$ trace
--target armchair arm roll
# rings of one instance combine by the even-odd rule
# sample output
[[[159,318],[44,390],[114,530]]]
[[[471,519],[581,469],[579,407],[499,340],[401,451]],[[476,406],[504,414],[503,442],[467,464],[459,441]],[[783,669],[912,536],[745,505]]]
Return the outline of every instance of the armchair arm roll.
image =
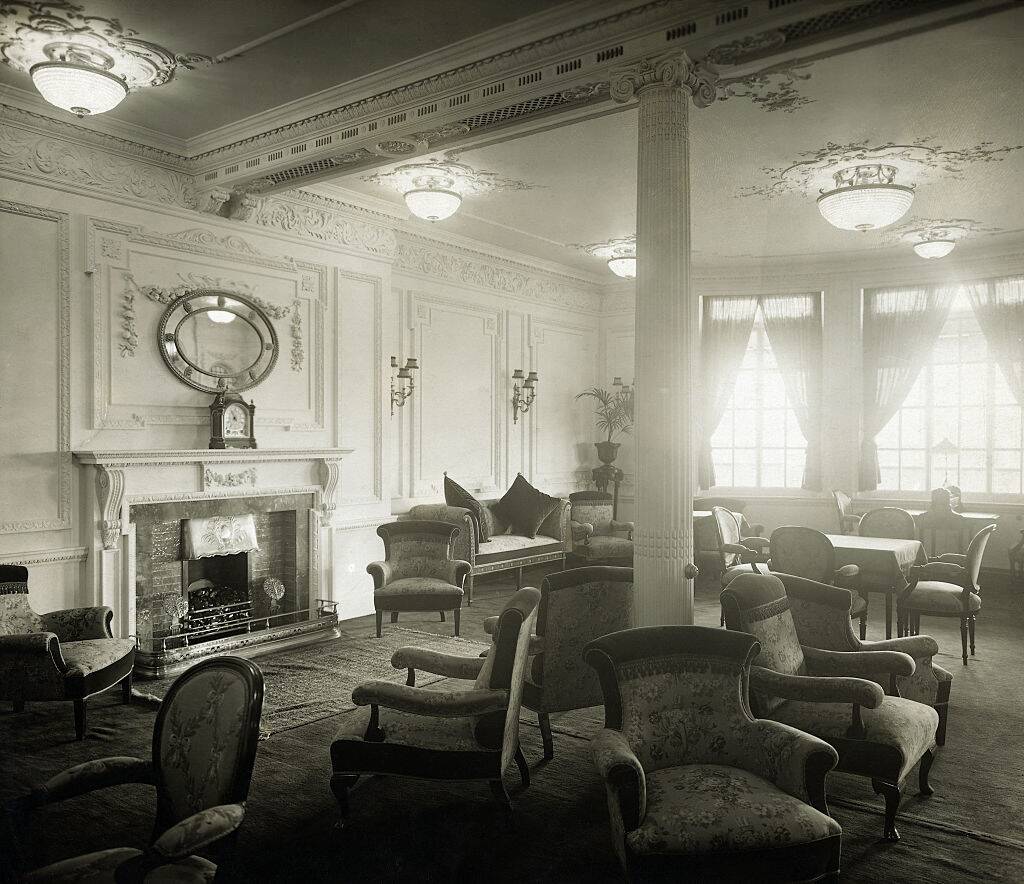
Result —
[[[720,547],[722,552],[738,556],[741,564],[754,563],[762,561],[763,555],[759,552],[744,545],[724,543]]]
[[[463,560],[455,560],[453,563],[453,584],[460,588],[464,587],[465,581],[472,571],[472,566],[470,562]]]
[[[366,567],[367,573],[371,575],[374,581],[374,589],[379,589],[392,580],[393,574],[393,570],[390,564],[385,561],[377,561],[369,563]]]
[[[632,521],[619,521],[612,518],[610,525],[612,531],[626,531],[630,540],[632,536],[635,529],[635,523]]]
[[[571,521],[570,524],[571,535],[574,543],[581,542],[585,544],[594,533],[594,527],[591,523]]]
[[[853,651],[828,651],[804,646],[803,653],[813,676],[849,676],[869,678],[884,674],[907,676],[914,674],[915,666],[913,658],[905,653],[891,650]]]
[[[828,676],[801,676],[784,674],[756,666],[751,666],[751,688],[756,691],[787,699],[815,702],[850,703],[867,708],[876,708],[882,704],[885,694],[878,684],[863,678]]]
[[[749,724],[750,737],[748,760],[754,772],[773,783],[788,794],[807,802],[822,812],[827,812],[825,793],[825,776],[838,764],[838,754],[832,746],[819,738],[782,723],[760,718]]]
[[[610,809],[619,816],[623,831],[628,832],[637,828],[646,816],[646,780],[642,766],[621,731],[604,728],[596,735],[591,744],[595,763],[608,791]]]
[[[230,834],[239,828],[245,818],[245,805],[240,803],[210,807],[198,812],[180,821],[168,829],[153,843],[151,850],[162,859],[171,861],[183,859],[195,853],[208,845]]]
[[[476,678],[484,664],[484,659],[479,657],[465,657],[414,647],[403,647],[395,651],[391,659],[392,666],[396,668],[416,669],[448,677],[471,680]]]
[[[456,538],[453,547],[453,558],[475,563],[475,556],[479,549],[479,530],[475,519],[469,509],[443,504],[421,504],[412,507],[404,518],[420,520],[440,521],[455,525],[462,529]]]
[[[770,547],[770,540],[771,539],[759,536],[751,536],[747,537],[742,537],[740,543],[744,546],[754,550],[762,550],[767,547]]]
[[[479,689],[441,692],[376,680],[363,683],[353,690],[352,699],[357,706],[376,705],[407,713],[440,717],[461,717],[478,715],[507,709],[509,698],[508,690]]]
[[[860,572],[859,566],[852,564],[847,564],[837,569],[834,573],[834,581],[836,586],[846,586],[853,585],[859,582]]]
[[[919,635],[867,642],[860,642],[861,650],[867,652],[890,651],[898,652],[909,655],[916,661],[930,658],[937,654],[939,650],[937,642],[931,636],[923,635]]]
[[[572,535],[570,527],[571,521],[571,509],[570,500],[558,498],[558,503],[538,528],[537,534],[552,537],[561,542],[566,550],[571,549]]]
[[[53,776],[30,794],[32,803],[39,805],[61,801],[107,787],[132,783],[156,785],[156,776],[151,761],[128,756],[117,756],[85,762],[67,769]]]
[[[109,606],[93,606],[55,611],[40,615],[45,629],[56,634],[60,641],[75,641],[106,638],[113,637],[111,627],[113,612]]]
[[[909,577],[912,584],[923,580],[945,582],[961,585],[966,577],[966,567],[955,563],[938,561],[932,561],[922,565],[913,565],[909,570]]]

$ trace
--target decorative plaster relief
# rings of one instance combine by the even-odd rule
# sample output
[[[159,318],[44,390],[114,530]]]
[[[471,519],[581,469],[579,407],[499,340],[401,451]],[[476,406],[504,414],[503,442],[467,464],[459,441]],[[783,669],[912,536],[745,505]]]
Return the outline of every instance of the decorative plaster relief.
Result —
[[[396,249],[395,232],[390,228],[346,215],[338,211],[344,205],[315,194],[302,194],[294,198],[284,199],[269,197],[260,200],[253,213],[251,221],[257,225],[281,230],[295,235],[308,237],[324,242],[356,248],[383,257],[393,257]]]
[[[851,142],[847,144],[828,143],[822,147],[800,153],[792,165],[777,168],[767,167],[762,170],[768,180],[739,188],[738,196],[770,198],[792,192],[811,194],[822,188],[832,187],[832,174],[840,168],[853,165],[883,163],[894,166],[902,183],[926,183],[945,178],[961,178],[968,167],[976,163],[1000,162],[1013,152],[1024,149],[1024,145],[996,146],[991,142],[980,142],[975,145],[957,149],[944,149],[931,143],[934,138],[919,138],[910,144],[887,143],[875,146],[867,142]]]
[[[4,125],[0,125],[0,167],[8,171],[59,180],[87,189],[96,189],[115,196],[128,196],[148,201],[191,208],[195,206],[193,180],[190,176],[115,155],[102,149],[95,149],[68,139],[19,128],[9,124],[17,112],[6,106],[2,109]]]
[[[233,472],[217,472],[208,465],[203,464],[202,489],[204,491],[217,487],[228,488],[250,486],[257,486],[257,472],[255,467],[251,467],[244,470]]]
[[[401,165],[390,171],[363,176],[363,180],[404,193],[419,186],[424,186],[420,182],[425,179],[443,179],[451,182],[451,188],[463,196],[477,195],[501,191],[521,191],[533,189],[537,186],[521,180],[504,178],[497,173],[478,169],[455,161],[458,153],[451,150],[443,160],[437,159]]]
[[[931,239],[949,239],[958,240],[979,235],[988,235],[1001,232],[1001,228],[987,226],[975,220],[965,218],[943,219],[931,219],[915,218],[902,223],[886,228],[882,234],[882,241],[888,245],[897,245],[901,243],[914,243]]]
[[[578,287],[530,271],[526,266],[465,249],[444,245],[436,241],[404,233],[399,238],[395,265],[396,269],[448,280],[475,287],[485,288],[525,300],[587,312],[596,312],[599,304],[595,285],[590,291],[583,287],[589,284],[580,279]]]
[[[690,96],[697,107],[707,107],[716,99],[718,76],[702,63],[696,63],[683,51],[671,51],[640,59],[612,70],[610,76],[610,94],[612,99],[618,102],[626,102],[635,98],[643,88],[651,86],[663,86],[683,89]]]
[[[783,45],[785,41],[785,36],[781,31],[771,30],[748,36],[723,44],[716,46],[709,50],[704,59],[707,63],[717,65],[734,65],[742,63],[752,57],[773,51]]]
[[[720,83],[719,101],[734,97],[746,97],[767,112],[778,111],[791,113],[815,100],[801,94],[797,86],[798,82],[810,80],[811,75],[808,69],[811,62],[801,62],[771,68],[737,79],[723,79]]]

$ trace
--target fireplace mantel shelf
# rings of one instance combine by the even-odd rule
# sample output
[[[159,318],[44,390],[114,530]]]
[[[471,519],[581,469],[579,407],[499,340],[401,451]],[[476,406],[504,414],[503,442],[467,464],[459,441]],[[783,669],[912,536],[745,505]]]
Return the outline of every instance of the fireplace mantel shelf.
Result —
[[[287,449],[164,449],[142,450],[81,450],[73,452],[74,457],[80,464],[119,468],[134,466],[199,463],[252,463],[313,460],[336,461],[352,453],[354,449],[338,448],[291,448]]]

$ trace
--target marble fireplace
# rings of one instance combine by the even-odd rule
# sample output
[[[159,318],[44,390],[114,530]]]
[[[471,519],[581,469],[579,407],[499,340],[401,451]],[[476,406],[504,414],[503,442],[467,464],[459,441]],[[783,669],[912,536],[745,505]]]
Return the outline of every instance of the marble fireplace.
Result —
[[[207,655],[258,650],[318,639],[337,630],[336,606],[331,598],[330,538],[341,460],[349,449],[120,451],[77,451],[74,456],[82,468],[82,505],[91,507],[95,528],[89,578],[93,603],[109,605],[115,611],[114,626],[117,635],[135,638],[138,646],[136,671],[139,676],[158,676],[182,669]],[[228,555],[196,556],[186,536],[192,521],[251,525],[252,540],[243,551]]]

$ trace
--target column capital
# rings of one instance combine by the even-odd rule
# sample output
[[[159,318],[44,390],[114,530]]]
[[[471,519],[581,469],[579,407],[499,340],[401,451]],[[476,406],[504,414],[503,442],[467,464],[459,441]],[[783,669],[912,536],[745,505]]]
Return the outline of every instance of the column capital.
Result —
[[[717,92],[718,76],[702,63],[696,63],[683,51],[673,51],[643,58],[621,67],[614,68],[610,74],[610,95],[616,102],[629,102],[645,88],[655,86],[681,89],[690,95],[696,107],[705,107],[714,102]]]

